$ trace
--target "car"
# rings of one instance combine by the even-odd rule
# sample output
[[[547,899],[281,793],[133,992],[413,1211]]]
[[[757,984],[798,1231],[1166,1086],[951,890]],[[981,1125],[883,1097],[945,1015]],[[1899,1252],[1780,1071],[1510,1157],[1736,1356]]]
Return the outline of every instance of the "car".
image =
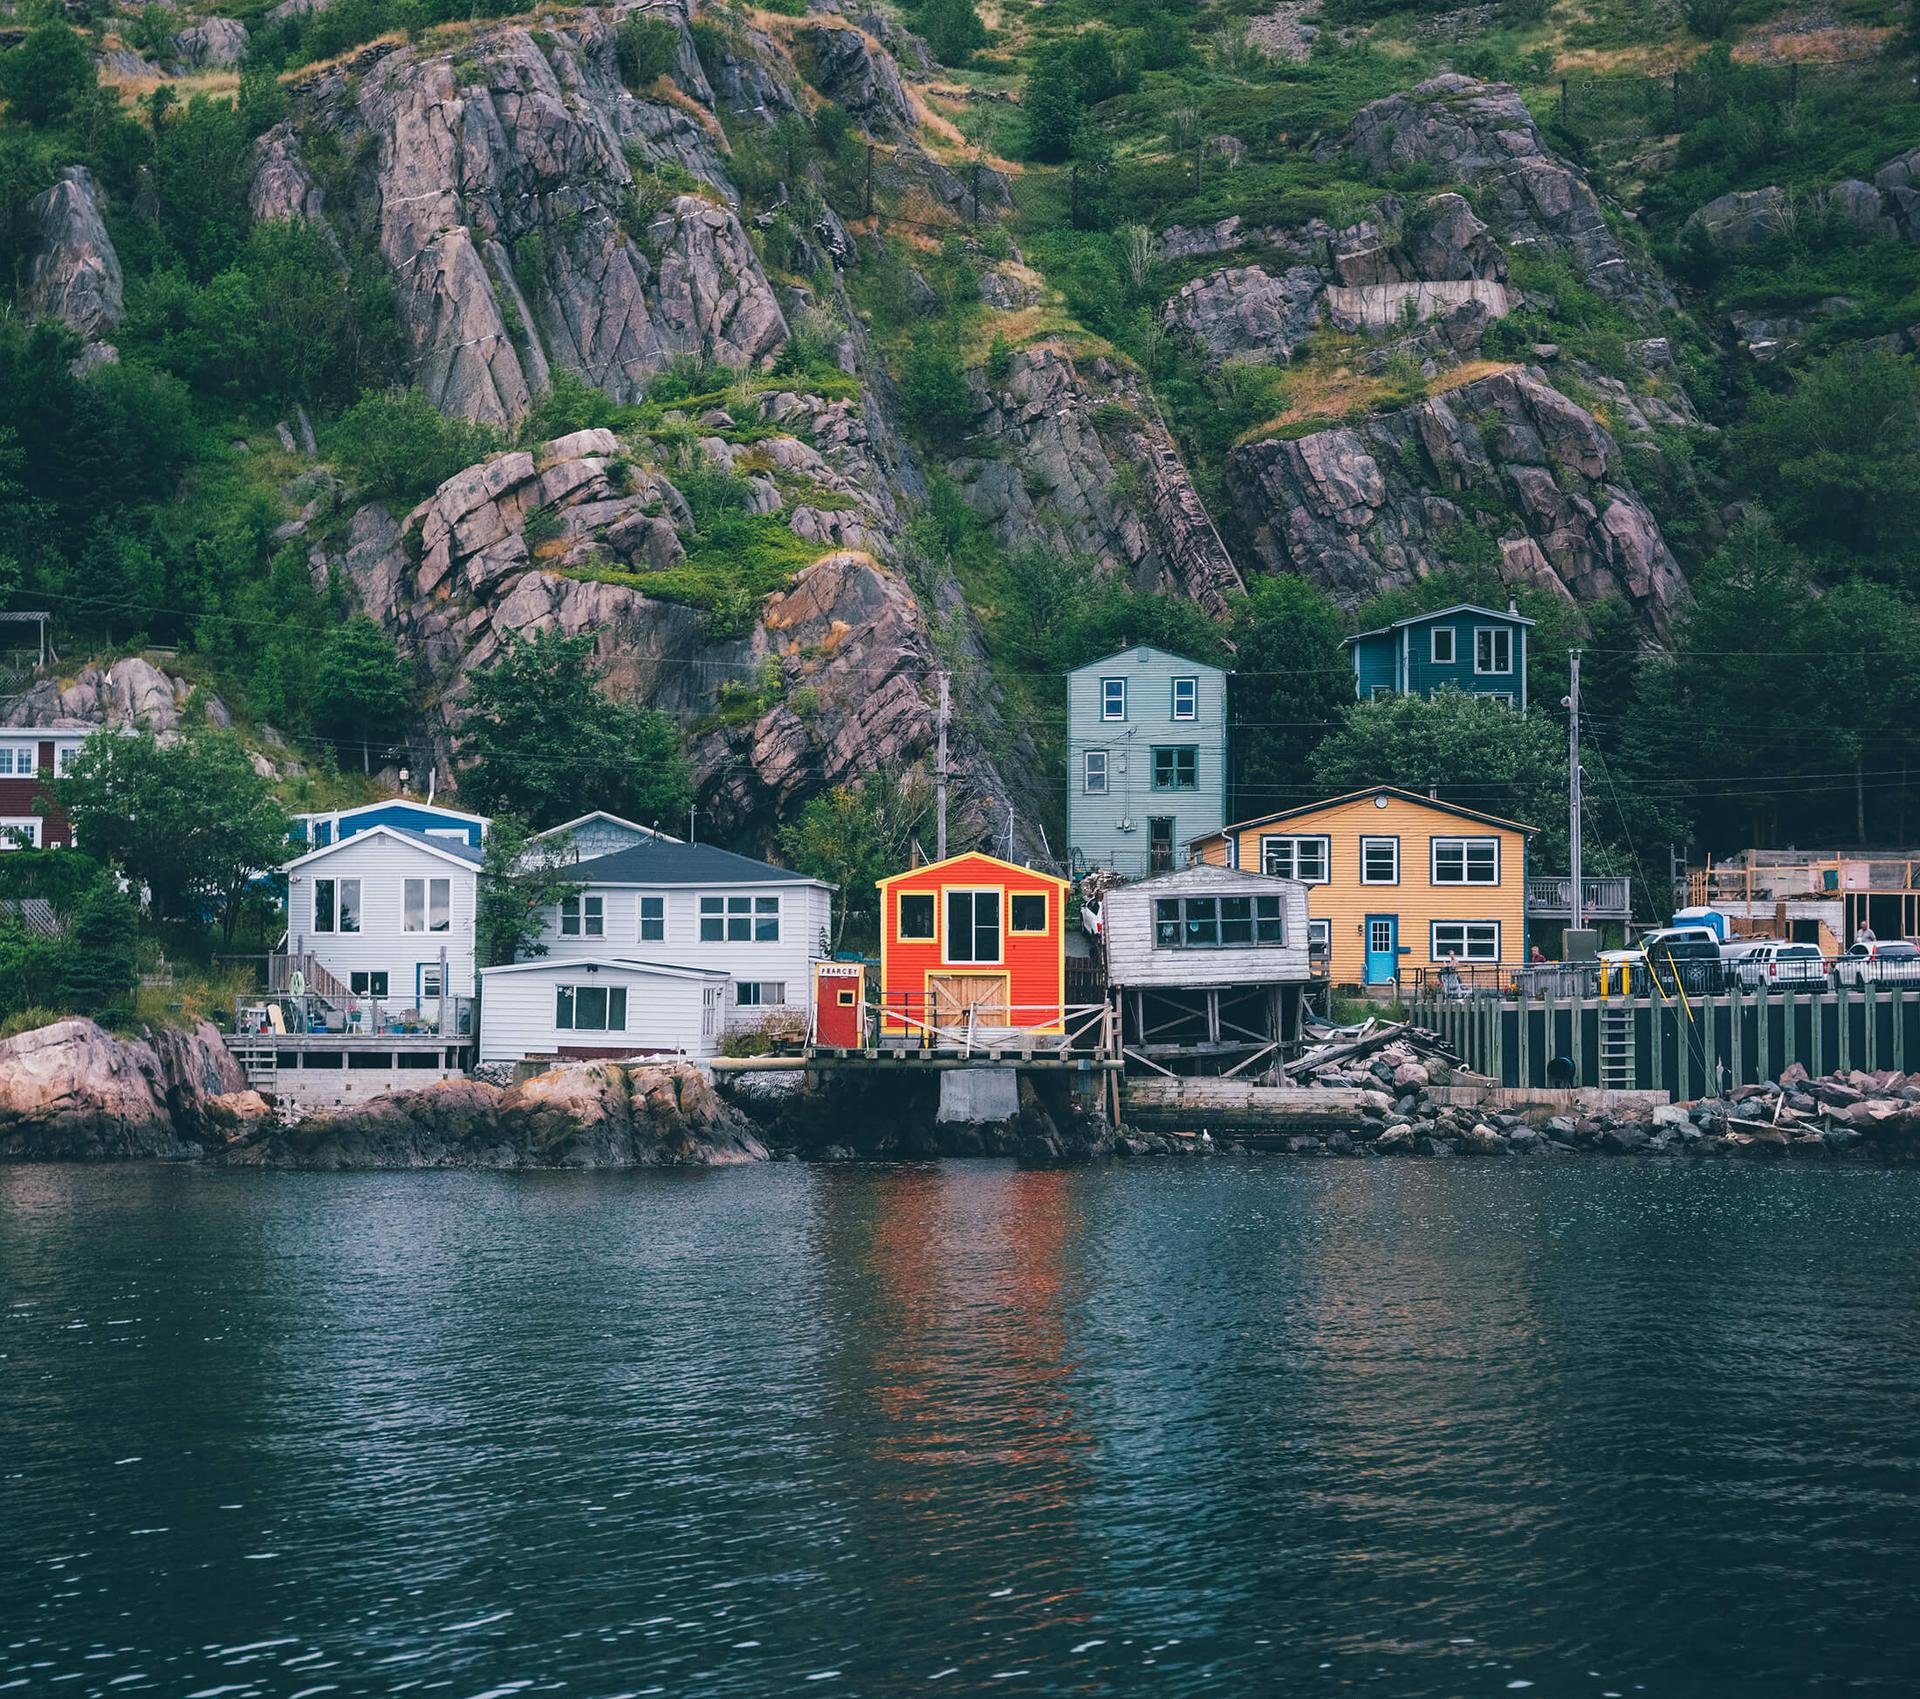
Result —
[[[1824,985],[1828,976],[1825,960],[1816,945],[1769,939],[1731,941],[1722,951],[1727,980],[1745,989],[1763,990],[1782,985]]]
[[[1680,991],[1690,996],[1717,993],[1725,987],[1721,941],[1712,929],[1701,925],[1657,929],[1646,933],[1639,942],[1639,951],[1646,965],[1645,972],[1661,992],[1670,996]]]
[[[1875,941],[1856,943],[1833,964],[1834,984],[1851,987],[1870,982],[1879,983],[1920,984],[1920,945],[1904,940]]]

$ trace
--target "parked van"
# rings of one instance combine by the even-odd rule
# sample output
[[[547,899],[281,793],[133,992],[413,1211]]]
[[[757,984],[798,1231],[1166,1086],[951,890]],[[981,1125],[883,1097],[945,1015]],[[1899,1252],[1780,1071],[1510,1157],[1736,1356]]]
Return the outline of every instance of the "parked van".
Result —
[[[1824,986],[1827,974],[1825,961],[1816,945],[1771,939],[1748,939],[1729,942],[1722,951],[1726,979],[1746,989],[1764,990],[1783,984]]]

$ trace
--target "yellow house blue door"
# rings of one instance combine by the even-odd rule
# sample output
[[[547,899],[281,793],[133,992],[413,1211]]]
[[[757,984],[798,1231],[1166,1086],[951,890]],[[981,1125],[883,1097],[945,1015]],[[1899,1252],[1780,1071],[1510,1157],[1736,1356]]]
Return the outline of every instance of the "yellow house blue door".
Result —
[[[1372,914],[1366,917],[1364,977],[1368,985],[1390,983],[1396,978],[1398,958],[1397,935],[1397,915]]]

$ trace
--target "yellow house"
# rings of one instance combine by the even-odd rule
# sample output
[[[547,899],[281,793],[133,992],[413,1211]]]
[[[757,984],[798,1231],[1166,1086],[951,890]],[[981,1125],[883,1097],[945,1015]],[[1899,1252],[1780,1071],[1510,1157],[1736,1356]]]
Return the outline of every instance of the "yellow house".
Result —
[[[1190,849],[1201,860],[1300,880],[1307,884],[1311,941],[1329,948],[1331,979],[1338,984],[1384,984],[1425,966],[1519,964],[1527,959],[1525,904],[1528,838],[1534,829],[1501,818],[1393,788],[1377,787],[1240,823],[1193,841]]]

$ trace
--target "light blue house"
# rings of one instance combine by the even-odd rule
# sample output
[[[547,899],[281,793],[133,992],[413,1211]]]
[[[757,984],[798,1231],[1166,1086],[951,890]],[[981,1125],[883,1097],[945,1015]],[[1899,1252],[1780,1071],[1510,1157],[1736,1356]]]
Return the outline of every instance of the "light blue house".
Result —
[[[1469,692],[1503,697],[1523,712],[1526,708],[1528,631],[1536,623],[1511,604],[1504,613],[1472,604],[1459,604],[1402,619],[1382,629],[1360,633],[1344,640],[1354,663],[1357,695],[1361,700],[1388,693],[1411,693],[1425,698],[1447,685]]]
[[[482,847],[489,822],[487,817],[401,796],[344,810],[303,813],[294,817],[294,835],[317,847],[336,843],[376,826],[386,826],[435,838],[462,842],[475,849]]]
[[[1226,823],[1227,751],[1226,673],[1222,669],[1142,644],[1085,665],[1068,673],[1068,848],[1076,867],[1106,867],[1133,879],[1171,870],[1184,862],[1184,846],[1193,839],[1223,829]]]

